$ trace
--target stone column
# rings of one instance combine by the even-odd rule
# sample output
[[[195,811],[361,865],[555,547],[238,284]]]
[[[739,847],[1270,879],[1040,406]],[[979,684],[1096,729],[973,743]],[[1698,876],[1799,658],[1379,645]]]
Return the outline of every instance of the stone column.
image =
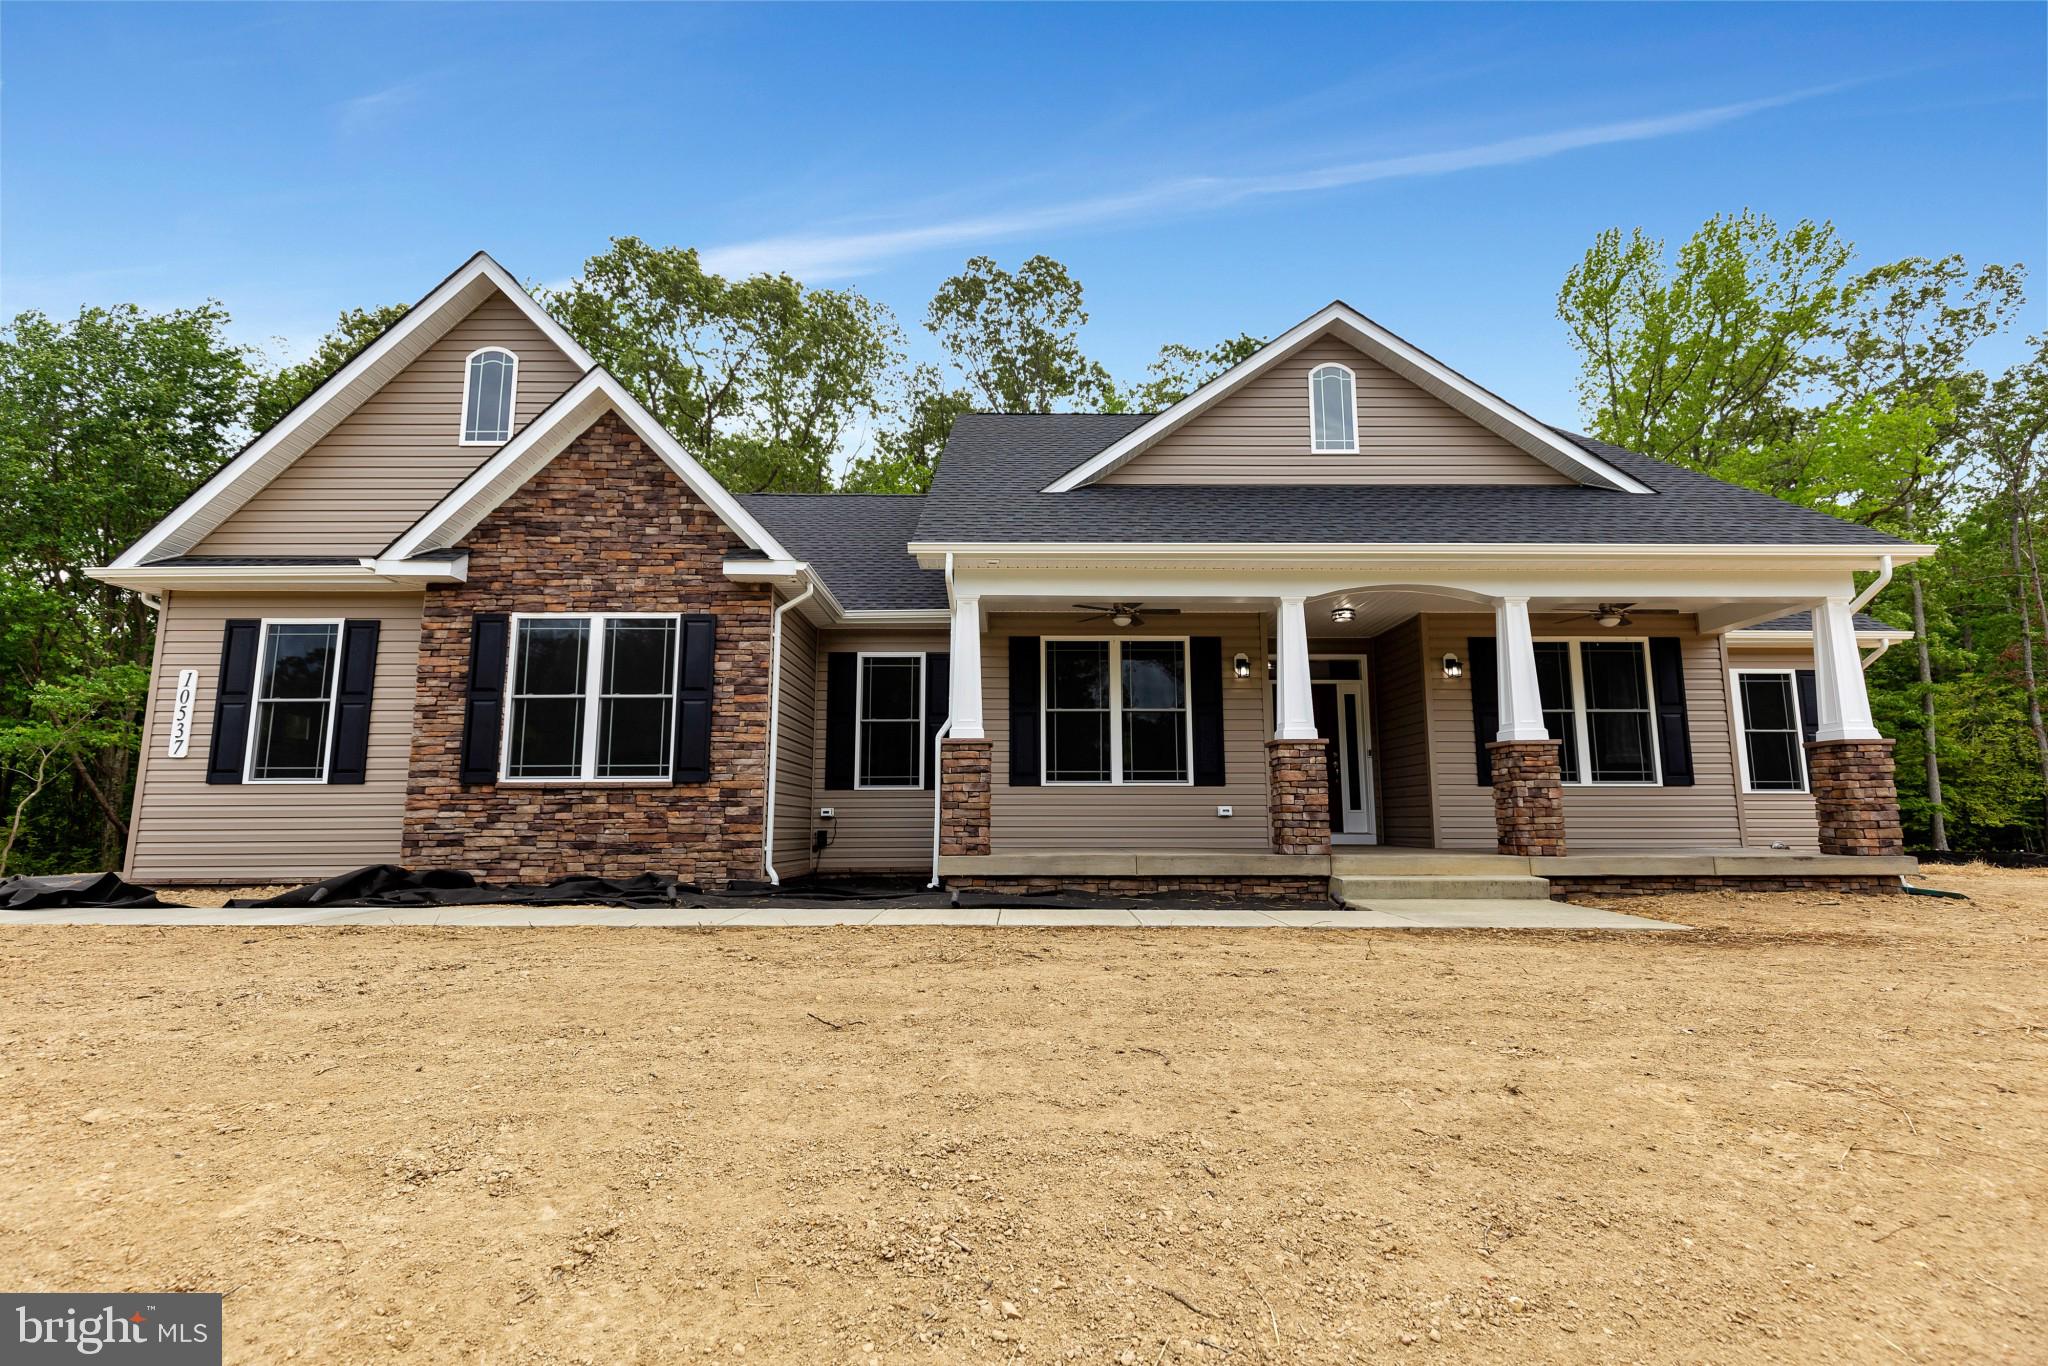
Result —
[[[1558,740],[1500,740],[1488,743],[1491,767],[1491,780],[1499,853],[1520,856],[1561,856],[1567,853]]]
[[[940,852],[942,856],[987,856],[991,851],[992,741],[985,739],[964,739],[954,736],[940,743]]]
[[[1817,740],[1807,745],[1808,767],[1816,810],[1821,851],[1826,854],[1868,856],[1898,855],[1905,851],[1894,775],[1893,740],[1868,740]]]
[[[1277,739],[1266,741],[1269,771],[1269,811],[1272,852],[1282,854],[1327,855],[1331,851],[1328,773],[1328,741],[1319,737],[1305,740]]]

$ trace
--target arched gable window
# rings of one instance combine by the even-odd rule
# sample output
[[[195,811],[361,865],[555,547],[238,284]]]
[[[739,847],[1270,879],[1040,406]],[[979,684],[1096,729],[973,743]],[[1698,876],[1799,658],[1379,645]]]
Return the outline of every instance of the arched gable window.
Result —
[[[1356,425],[1355,380],[1351,370],[1340,364],[1331,363],[1316,366],[1308,375],[1312,439],[1311,450],[1318,453],[1355,453],[1359,450]]]
[[[499,444],[508,440],[511,434],[516,388],[518,359],[515,354],[501,348],[483,348],[471,354],[466,361],[461,444]]]

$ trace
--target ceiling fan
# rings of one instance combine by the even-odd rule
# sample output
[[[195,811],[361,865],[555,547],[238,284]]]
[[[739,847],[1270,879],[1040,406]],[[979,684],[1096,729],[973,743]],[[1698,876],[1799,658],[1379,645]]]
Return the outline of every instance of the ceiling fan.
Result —
[[[1614,628],[1633,624],[1628,610],[1636,605],[1632,602],[1601,603],[1592,609],[1574,614],[1566,620],[1591,619],[1604,628]]]
[[[1107,619],[1118,628],[1144,624],[1144,615],[1140,613],[1144,605],[1140,602],[1112,602],[1108,604],[1074,604],[1072,606],[1092,614],[1079,619],[1083,622]],[[1178,615],[1181,609],[1173,608],[1153,608],[1150,614],[1155,616]]]

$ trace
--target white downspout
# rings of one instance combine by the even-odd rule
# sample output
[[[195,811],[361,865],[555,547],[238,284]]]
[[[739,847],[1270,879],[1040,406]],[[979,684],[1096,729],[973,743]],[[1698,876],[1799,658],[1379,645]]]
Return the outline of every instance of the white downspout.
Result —
[[[780,881],[774,859],[775,796],[779,723],[780,667],[782,648],[784,614],[814,596],[817,584],[813,578],[801,593],[781,604],[774,610],[771,629],[771,657],[763,830],[764,867],[769,885],[780,886]]]
[[[926,889],[936,889],[940,884],[939,861],[941,844],[943,777],[939,764],[943,741],[951,732],[952,722],[949,691],[948,716],[935,735],[932,754],[934,799],[932,835],[932,874]],[[944,579],[949,605],[953,607],[954,557],[952,552],[947,552],[944,564]]]
[[[1891,582],[1893,575],[1893,557],[1888,554],[1881,557],[1881,566],[1878,578],[1863,592],[1850,602],[1849,609],[1852,614],[1861,610],[1880,592]]]
[[[1889,650],[1893,642],[1889,638],[1879,642],[1875,649],[1862,657],[1861,666],[1866,671],[1879,658]]]

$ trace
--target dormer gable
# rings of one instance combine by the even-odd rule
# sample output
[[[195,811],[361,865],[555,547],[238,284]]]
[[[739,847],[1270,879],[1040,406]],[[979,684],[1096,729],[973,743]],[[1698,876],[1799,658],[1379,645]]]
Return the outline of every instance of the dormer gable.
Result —
[[[1050,494],[1090,485],[1576,484],[1635,493],[1648,492],[1642,484],[1338,301],[1046,487]]]

